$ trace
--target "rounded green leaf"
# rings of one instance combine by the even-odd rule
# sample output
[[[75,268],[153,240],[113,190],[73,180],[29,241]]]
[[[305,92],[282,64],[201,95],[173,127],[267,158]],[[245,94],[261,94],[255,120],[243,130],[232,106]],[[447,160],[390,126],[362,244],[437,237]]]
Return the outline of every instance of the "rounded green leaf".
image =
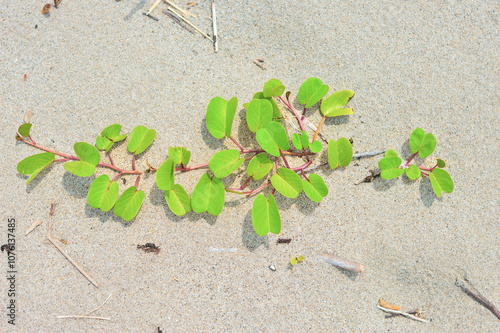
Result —
[[[388,150],[387,152],[386,150],[385,157],[395,156],[398,156],[397,152],[394,150]]]
[[[250,161],[247,168],[247,175],[252,176],[254,180],[259,180],[266,176],[273,167],[273,162],[269,159],[265,153],[260,153],[253,157]]]
[[[168,205],[170,209],[174,214],[178,216],[182,216],[191,211],[191,200],[189,195],[181,185],[175,184],[172,190],[165,191],[165,198]]]
[[[449,193],[453,192],[454,186],[453,182],[447,171],[442,169],[435,169],[431,172],[429,172],[429,177],[434,191],[437,197],[441,196],[442,192]]]
[[[285,87],[279,80],[275,79],[271,79],[265,83],[263,90],[264,97],[278,97],[282,95],[285,89]]]
[[[303,149],[301,139],[297,133],[293,133],[291,137],[292,142],[294,146],[297,150],[301,150]]]
[[[293,266],[297,264],[298,262],[297,258],[295,257],[293,257],[290,262],[291,265]]]
[[[400,157],[396,156],[388,156],[390,157],[385,157],[380,160],[378,165],[381,171],[381,177],[388,180],[396,178],[400,176],[405,172],[403,168],[402,170],[400,167],[402,161]]]
[[[195,187],[193,191],[192,198],[192,209],[197,213],[202,213],[206,211],[214,216],[219,215],[222,211],[224,205],[225,197],[225,193],[224,186],[221,179],[214,177],[212,180],[208,174],[204,174],[200,179],[198,183]]]
[[[125,190],[120,196],[116,202],[114,206],[114,214],[120,217],[125,221],[130,221],[136,216],[140,209],[144,200],[145,196],[144,192],[140,190],[137,190],[135,186],[132,186]]]
[[[100,161],[100,155],[98,150],[92,145],[85,142],[78,142],[74,144],[74,150],[77,156],[80,160],[81,161],[86,162],[94,166],[98,166],[97,165]]]
[[[433,153],[436,147],[437,143],[436,139],[432,133],[429,133],[425,134],[424,139],[420,148],[419,153],[419,158],[423,158],[427,157]]]
[[[64,169],[79,177],[87,177],[92,176],[95,172],[95,166],[87,162],[81,161],[71,161],[73,162],[68,162],[64,164]]]
[[[305,259],[303,255],[300,255],[297,259],[298,262],[300,262],[304,260]]]
[[[210,170],[214,173],[215,177],[219,178],[223,178],[228,176],[241,166],[244,163],[245,159],[240,157],[240,152],[236,150],[233,149],[221,151],[215,154],[214,155],[209,162],[209,166]]]
[[[422,144],[425,134],[424,130],[421,128],[417,128],[411,133],[410,140],[410,147],[412,154],[418,152]]]
[[[418,179],[421,175],[421,171],[419,167],[418,169],[418,166],[412,164],[409,168],[405,169],[404,170],[404,171],[409,179],[414,180]]]
[[[273,108],[273,119],[275,119],[275,121],[280,122],[282,117],[281,111],[280,111],[279,107],[273,97],[268,97],[266,98],[263,93],[264,92],[257,92],[253,97],[253,99],[260,99],[260,100],[264,99],[268,100],[271,104]],[[245,103],[244,106],[247,110],[250,103]]]
[[[285,168],[279,168],[276,173],[271,178],[271,182],[274,188],[280,193],[284,196],[290,198],[296,198],[303,189],[302,181],[299,175],[295,172],[289,169]]]
[[[18,129],[18,133],[23,137],[28,137],[30,133],[30,128],[31,130],[32,124],[30,123],[23,123]]]
[[[44,153],[33,155],[26,158],[19,162],[17,166],[17,171],[24,175],[31,175],[26,184],[28,184],[43,170],[52,163],[55,159],[55,153],[46,152]]]
[[[169,158],[173,158],[174,159],[174,163],[175,165],[182,164],[185,166],[189,163],[191,155],[191,152],[189,151],[184,147],[169,147]]]
[[[308,148],[309,146],[309,138],[307,132],[303,131],[301,131],[301,135],[300,137],[303,148]]]
[[[156,173],[156,183],[159,189],[165,191],[172,190],[174,186],[174,173],[175,169],[174,158],[170,157],[159,167]]]
[[[444,160],[438,159],[437,160],[437,166],[440,168],[444,168],[445,166],[446,165]]]
[[[87,197],[88,203],[90,207],[95,208],[99,208],[103,211],[106,212],[110,210],[116,202],[119,190],[118,182],[115,181],[111,182],[109,176],[104,174],[94,180],[89,190]]]
[[[322,143],[320,141],[316,140],[317,141],[312,142],[310,146],[309,147],[313,153],[319,153],[322,149]]]
[[[114,124],[107,127],[101,132],[101,136],[109,139],[112,141],[117,137],[118,137],[121,130],[121,125],[117,124]]]
[[[271,103],[266,99],[253,99],[248,106],[247,110],[246,115],[247,124],[251,132],[255,133],[259,129],[268,123],[272,121],[273,115],[273,109]]]
[[[290,148],[285,128],[280,124],[276,122],[270,122],[262,128],[258,130],[256,134],[256,138],[259,144],[265,151],[274,156],[279,157],[280,155],[279,150],[287,150]]]
[[[321,104],[321,111],[325,117],[330,117],[353,114],[353,110],[350,108],[343,108],[354,95],[354,92],[350,90],[344,90],[336,92],[325,99],[323,101]]]
[[[334,170],[338,167],[344,167],[350,164],[353,156],[353,151],[352,146],[348,139],[344,138],[340,138],[338,141],[330,140],[328,146],[328,158],[329,164],[332,170]]]
[[[298,96],[298,100],[300,104],[305,104],[305,108],[309,108],[318,102],[328,93],[329,89],[328,85],[324,85],[320,79],[313,77],[306,80],[302,85],[299,90]]]
[[[253,204],[252,211],[252,221],[254,228],[255,232],[260,236],[264,236],[271,232],[275,234],[279,234],[281,230],[281,221],[278,208],[276,204],[275,200],[272,194],[269,194],[269,201],[263,194],[259,194],[255,199]]]
[[[215,138],[220,139],[227,135],[228,137],[231,135],[231,131],[232,125],[236,111],[237,107],[237,98],[235,97],[227,101],[220,97],[215,97],[211,99],[207,108],[206,119],[207,127],[209,131]]]
[[[102,136],[98,136],[96,139],[96,145],[95,143],[96,148],[100,150],[104,150],[107,152],[113,145],[113,141],[109,140],[109,139]]]
[[[318,174],[312,174],[308,176],[309,181],[302,179],[303,186],[305,194],[314,202],[320,202],[328,193],[328,189],[323,179]]]
[[[156,135],[156,131],[152,129],[148,129],[144,126],[136,126],[133,130],[130,136],[130,140],[128,144],[128,151],[137,155],[141,153],[150,146],[154,139]]]

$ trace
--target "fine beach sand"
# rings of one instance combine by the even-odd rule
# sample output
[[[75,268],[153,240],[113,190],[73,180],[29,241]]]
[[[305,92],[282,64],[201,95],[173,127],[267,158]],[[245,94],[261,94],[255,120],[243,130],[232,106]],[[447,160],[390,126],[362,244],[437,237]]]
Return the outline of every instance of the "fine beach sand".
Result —
[[[165,332],[498,332],[500,320],[457,288],[454,281],[465,274],[484,297],[500,307],[500,232],[498,170],[500,87],[500,6],[496,0],[472,1],[218,1],[219,53],[200,34],[191,34],[161,12],[167,8],[164,2],[152,13],[159,22],[142,15],[154,2],[139,0],[63,1],[46,16],[40,13],[45,1],[8,1],[1,6],[0,88],[2,165],[0,244],[8,242],[7,218],[16,219],[16,326],[7,324],[8,285],[5,279],[0,284],[0,332],[153,332],[159,327]],[[438,158],[444,159],[455,186],[454,192],[437,199],[427,178],[413,182],[406,178],[355,185],[376,168],[381,156],[359,160],[340,170],[319,169],[331,192],[317,205],[302,194],[295,200],[276,195],[282,221],[282,234],[258,237],[253,230],[250,213],[253,200],[227,193],[224,211],[218,216],[191,213],[179,218],[171,213],[152,175],[140,180],[147,197],[138,215],[131,223],[89,207],[85,197],[94,177],[78,178],[55,164],[29,184],[16,170],[17,162],[40,151],[14,140],[15,132],[28,110],[32,110],[33,136],[39,144],[71,154],[74,142],[92,142],[104,127],[118,122],[128,134],[137,124],[158,130],[154,144],[136,161],[139,171],[162,164],[171,146],[186,146],[192,153],[191,164],[205,163],[222,148],[236,148],[231,141],[214,139],[205,127],[205,113],[209,100],[216,96],[240,100],[232,131],[246,148],[257,145],[243,121],[245,114],[243,106],[271,77],[283,81],[295,102],[300,85],[310,76],[318,77],[334,91],[351,88],[356,94],[349,104],[355,114],[326,121],[322,133],[327,139],[352,138],[355,152],[393,149],[408,158],[410,133],[419,126],[437,137],[437,150],[422,163],[430,165]],[[51,245],[44,244],[49,207],[56,200],[52,234],[69,242],[61,245],[101,286],[96,289]],[[424,309],[430,325],[402,317],[387,319],[377,307],[379,297],[406,310]],[[362,263],[366,270],[358,275],[332,266],[319,257],[325,251]],[[210,1],[197,1],[192,22],[211,35]],[[175,179],[191,193],[203,170],[178,175]],[[112,150],[116,165],[131,166],[125,143]],[[112,320],[58,319],[63,315],[84,315],[102,304],[110,295],[108,302],[92,315]],[[136,245],[151,242],[161,247],[159,255],[136,250]],[[308,120],[317,125],[321,119],[317,105],[307,111]],[[225,186],[240,186],[244,176],[225,178]],[[289,259],[302,254],[306,260],[290,269]],[[39,219],[44,223],[26,237],[25,230]],[[0,254],[2,275],[8,271],[6,255]],[[291,244],[275,244],[278,237],[292,238]],[[251,62],[258,58],[264,59],[265,71]],[[314,163],[326,160],[321,153]],[[125,177],[128,187],[135,178]],[[183,7],[188,2],[176,0]]]

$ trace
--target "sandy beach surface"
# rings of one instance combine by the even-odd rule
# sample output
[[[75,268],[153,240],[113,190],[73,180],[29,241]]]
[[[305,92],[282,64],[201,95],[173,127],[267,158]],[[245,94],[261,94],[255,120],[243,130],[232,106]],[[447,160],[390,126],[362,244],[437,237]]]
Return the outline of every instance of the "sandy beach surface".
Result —
[[[219,52],[215,54],[212,43],[197,33],[192,34],[161,12],[168,7],[162,2],[152,14],[158,21],[142,15],[154,2],[150,0],[63,1],[47,15],[40,14],[45,1],[7,1],[0,7],[0,102],[2,113],[0,144],[2,148],[0,244],[15,238],[14,273],[10,273],[7,253],[1,253],[0,332],[154,332],[159,328],[164,332],[499,332],[500,320],[454,285],[457,278],[467,277],[485,298],[500,307],[499,131],[500,87],[500,6],[498,1],[387,1],[217,1]],[[229,139],[213,139],[205,125],[206,106],[214,96],[239,99],[232,133],[248,149],[258,145],[246,126],[244,105],[271,78],[282,80],[298,108],[297,93],[305,79],[315,76],[330,86],[330,92],[351,88],[356,94],[349,104],[355,114],[327,120],[321,132],[327,139],[352,138],[354,151],[393,150],[408,158],[410,133],[418,126],[435,135],[438,148],[421,165],[430,165],[443,158],[456,187],[452,193],[436,198],[428,178],[412,181],[405,177],[355,185],[376,169],[381,156],[354,161],[347,167],[333,171],[326,167],[318,170],[331,192],[317,205],[302,194],[295,200],[276,195],[282,221],[282,234],[260,237],[254,232],[251,219],[252,198],[227,193],[224,211],[217,217],[192,212],[178,218],[169,209],[153,175],[143,177],[140,186],[147,196],[137,217],[130,222],[88,206],[86,195],[95,177],[80,178],[66,171],[60,163],[47,168],[30,183],[15,169],[20,160],[41,151],[15,140],[15,131],[30,110],[33,139],[46,147],[73,155],[74,142],[93,143],[104,127],[119,122],[126,134],[139,124],[157,130],[155,142],[137,160],[138,171],[164,163],[169,147],[186,146],[192,153],[190,165],[208,162],[213,154],[225,148],[237,148]],[[51,245],[44,243],[50,204],[56,201],[52,234],[66,241],[55,240],[100,285],[97,289]],[[401,317],[387,318],[377,307],[379,297],[406,310],[422,309],[430,324]],[[190,20],[211,36],[212,32],[210,1],[196,1]],[[365,272],[357,274],[334,267],[320,257],[326,251],[364,264]],[[176,175],[176,181],[190,193],[206,169]],[[126,142],[111,150],[115,164],[128,168],[131,164]],[[137,244],[154,243],[162,249],[158,255],[138,250]],[[225,186],[239,187],[246,178],[241,174],[224,179]],[[307,110],[307,119],[317,125],[321,119],[318,105]],[[57,318],[86,314],[108,301],[91,315],[111,320]],[[128,176],[120,180],[120,191],[133,184],[136,178]],[[12,299],[15,305],[15,326],[8,322]],[[289,259],[302,254],[306,259],[292,268]],[[26,237],[24,232],[38,219],[43,223]],[[279,237],[292,239],[290,244],[276,244]],[[265,71],[252,62],[263,58]],[[97,174],[117,174],[98,167]],[[15,230],[9,231],[9,219],[15,219]],[[327,160],[319,153],[314,164]],[[189,1],[175,0],[184,9]],[[292,114],[282,105],[283,113],[291,119]]]

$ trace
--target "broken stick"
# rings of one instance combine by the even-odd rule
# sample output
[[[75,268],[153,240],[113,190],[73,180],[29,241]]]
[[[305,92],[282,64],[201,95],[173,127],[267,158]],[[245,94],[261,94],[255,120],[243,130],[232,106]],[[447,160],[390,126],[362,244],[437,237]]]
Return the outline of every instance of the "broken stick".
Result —
[[[411,319],[427,323],[429,323],[431,322],[427,320],[413,315],[405,312],[388,309],[378,305],[377,307],[382,310],[386,312],[387,312],[404,316]]]
[[[500,311],[489,301],[476,290],[476,292],[473,291],[463,283],[459,283],[458,278],[455,283],[457,286],[461,288],[463,292],[470,296],[470,297],[493,313],[499,320],[500,318]],[[471,282],[466,278],[463,279],[471,286],[471,287],[475,289]]]
[[[54,208],[55,202],[51,203],[51,208],[49,214],[48,226],[46,238],[54,245],[73,266],[92,283],[95,287],[99,287],[98,283],[94,280],[67,254],[53,238],[51,234],[52,220],[52,216],[54,213]]]

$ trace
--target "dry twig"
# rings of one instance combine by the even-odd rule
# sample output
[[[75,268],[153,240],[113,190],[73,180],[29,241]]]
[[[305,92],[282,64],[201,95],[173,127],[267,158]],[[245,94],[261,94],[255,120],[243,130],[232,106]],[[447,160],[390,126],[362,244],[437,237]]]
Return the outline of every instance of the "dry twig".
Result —
[[[342,258],[333,254],[323,253],[323,259],[329,263],[335,266],[348,270],[359,273],[362,273],[364,269],[364,266],[356,262]]]
[[[496,306],[489,301],[476,290],[475,291],[475,292],[471,290],[471,288],[475,289],[475,288],[472,284],[468,279],[464,277],[464,279],[471,287],[472,288],[467,287],[464,283],[460,283],[457,278],[455,283],[458,287],[462,289],[462,291],[468,295],[472,298],[477,302],[486,308],[490,311],[499,319],[500,319],[500,312],[496,307]]]
[[[212,38],[206,34],[200,29],[186,19],[178,12],[173,8],[169,8],[167,9],[179,18],[179,19],[183,21],[195,30],[213,43],[214,42]],[[168,1],[165,1],[170,4],[172,4]]]
[[[98,283],[91,277],[72,259],[60,246],[53,238],[51,234],[52,220],[52,216],[54,213],[54,208],[55,202],[51,204],[51,208],[49,214],[48,226],[47,233],[46,237],[49,242],[56,247],[71,264],[94,285],[94,286],[99,287]]]
[[[27,230],[26,229],[25,236],[29,234],[31,232],[37,227],[41,224],[42,224],[42,221],[40,220],[35,221]]]
[[[256,59],[254,60],[253,61],[254,65],[255,64],[263,70],[267,69],[266,68],[264,64],[262,63],[265,61]]]

